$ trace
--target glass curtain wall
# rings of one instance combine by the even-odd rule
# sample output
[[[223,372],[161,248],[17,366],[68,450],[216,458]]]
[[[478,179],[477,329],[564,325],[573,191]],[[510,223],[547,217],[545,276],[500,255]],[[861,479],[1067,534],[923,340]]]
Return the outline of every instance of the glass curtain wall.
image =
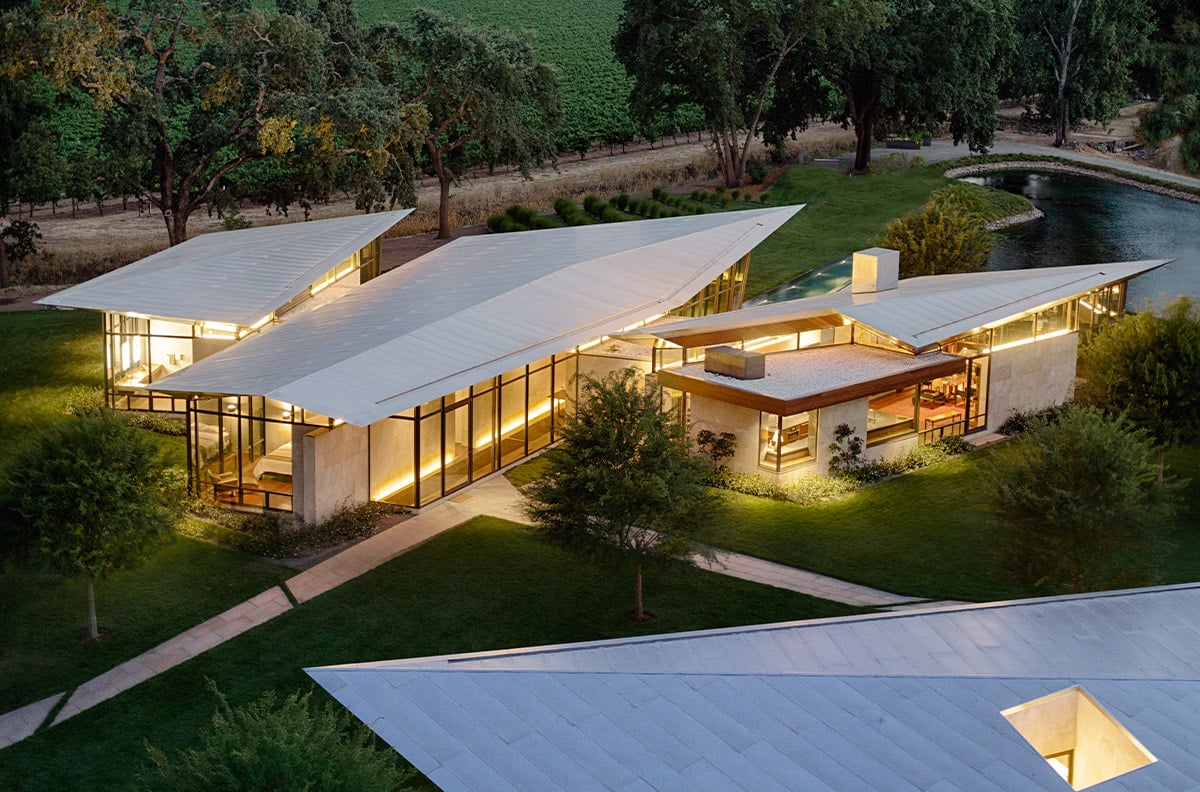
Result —
[[[293,428],[299,426],[304,431],[334,425],[328,417],[299,409],[279,401],[258,396],[228,396],[217,398],[199,398],[191,400],[188,405],[190,470],[193,490],[203,497],[226,504],[286,511],[292,510],[293,479],[292,458]]]
[[[683,305],[669,312],[671,316],[692,317],[700,317],[739,309],[743,304],[746,280],[751,256],[747,254],[715,279]]]
[[[565,417],[573,412],[576,390],[577,357],[574,352],[547,357],[371,425],[370,430],[370,498],[418,508],[549,445],[557,438],[557,431]]]
[[[815,457],[816,431],[816,411],[784,416],[760,411],[760,442],[759,467],[774,472],[781,472],[812,461]]]
[[[198,351],[203,351],[205,344],[220,346],[236,339],[238,328],[232,326],[176,321],[111,313],[104,313],[104,339],[106,354],[106,386],[108,402],[114,409],[143,410],[184,413],[187,409],[187,398],[153,391],[154,383],[194,362]]]

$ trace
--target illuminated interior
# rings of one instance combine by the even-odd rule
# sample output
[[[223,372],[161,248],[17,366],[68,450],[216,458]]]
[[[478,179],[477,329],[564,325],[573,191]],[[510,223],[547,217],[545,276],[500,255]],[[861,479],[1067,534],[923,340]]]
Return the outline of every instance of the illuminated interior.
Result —
[[[1076,791],[1086,789],[1157,761],[1155,757],[1110,713],[1081,686],[1072,687],[1004,710],[1000,713],[1046,761],[1057,774]]]

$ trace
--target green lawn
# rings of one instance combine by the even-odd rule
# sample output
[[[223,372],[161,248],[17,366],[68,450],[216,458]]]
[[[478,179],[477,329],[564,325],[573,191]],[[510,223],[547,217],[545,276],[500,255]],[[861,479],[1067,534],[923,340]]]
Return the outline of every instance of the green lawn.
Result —
[[[502,648],[849,614],[855,609],[678,565],[648,571],[645,584],[647,609],[658,616],[653,623],[637,625],[623,618],[632,603],[632,574],[589,564],[551,545],[526,528],[494,518],[477,518],[349,583],[54,728],[0,752],[0,788],[33,790],[126,789],[132,771],[145,763],[144,738],[171,753],[189,745],[214,708],[203,680],[213,678],[234,704],[251,700],[267,689],[286,691],[310,685],[302,667]]]
[[[985,510],[986,462],[991,451],[983,450],[865,488],[838,500],[808,507],[729,493],[734,518],[719,530],[714,545],[919,598],[982,601],[1061,593],[1057,591],[1030,590],[1011,585],[993,562],[992,550],[1002,539],[997,520]],[[1163,563],[1162,583],[1200,581],[1200,480],[1193,480],[1182,490],[1182,503],[1174,518],[1175,549]],[[1184,475],[1200,469],[1200,446],[1190,446],[1169,452],[1167,465]]]
[[[755,249],[752,258],[746,292],[748,297],[760,294],[811,269],[868,246],[882,233],[888,222],[923,205],[933,191],[949,182],[942,175],[942,167],[933,165],[873,174],[869,176],[848,176],[817,166],[791,167],[770,189],[771,205],[803,203],[807,205],[795,217]]]
[[[0,468],[5,463],[12,451],[31,430],[41,428],[62,417],[71,388],[83,386],[99,387],[102,383],[104,358],[100,316],[89,311],[0,312]]]
[[[252,556],[180,536],[154,554],[145,566],[96,583],[97,613],[101,627],[111,633],[107,639],[94,643],[78,640],[87,620],[85,585],[82,580],[71,580],[10,566],[0,574],[0,635],[5,636],[0,648],[0,713],[69,689],[267,589],[295,573],[292,569]]]

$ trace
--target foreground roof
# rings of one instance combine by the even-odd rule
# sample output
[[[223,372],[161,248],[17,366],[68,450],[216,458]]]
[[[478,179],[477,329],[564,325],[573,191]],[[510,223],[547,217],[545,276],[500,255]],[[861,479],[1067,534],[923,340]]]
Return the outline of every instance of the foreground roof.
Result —
[[[260,227],[201,235],[104,275],[38,300],[42,305],[142,314],[149,316],[251,326],[301,292],[329,270],[406,217],[412,209]]]
[[[845,317],[893,339],[914,352],[928,351],[946,339],[992,326],[1083,293],[1136,276],[1167,264],[1168,259],[917,277],[900,281],[896,290],[854,294],[848,288],[825,295],[750,307],[723,315],[666,322],[647,329],[655,335],[683,346],[700,346],[829,326]]]
[[[265,395],[362,426],[529,362],[622,329],[684,303],[802,208],[790,206],[626,223],[463,237],[373,280],[337,300],[203,360],[156,384],[161,391]]]
[[[446,792],[486,790],[854,790],[1064,790],[1069,788],[1001,715],[1001,710],[1079,684],[1109,710],[1159,761],[1103,784],[1103,790],[1182,790],[1200,787],[1200,762],[1193,745],[1200,728],[1200,584],[708,631],[631,639],[310,669],[306,672]]]

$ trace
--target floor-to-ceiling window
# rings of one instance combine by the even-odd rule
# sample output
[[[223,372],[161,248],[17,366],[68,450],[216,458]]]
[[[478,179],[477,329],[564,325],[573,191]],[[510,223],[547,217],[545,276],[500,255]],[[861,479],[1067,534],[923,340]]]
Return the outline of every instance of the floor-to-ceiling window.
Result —
[[[423,506],[553,443],[563,420],[573,410],[577,361],[574,351],[541,359],[376,423],[370,427],[370,498],[412,507]]]

